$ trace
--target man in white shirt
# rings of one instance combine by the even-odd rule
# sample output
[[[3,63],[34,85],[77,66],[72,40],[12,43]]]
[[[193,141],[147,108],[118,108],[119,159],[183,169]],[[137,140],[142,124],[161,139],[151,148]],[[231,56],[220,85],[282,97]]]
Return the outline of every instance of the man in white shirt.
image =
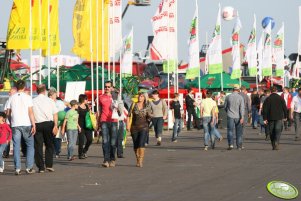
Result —
[[[46,95],[46,89],[45,85],[38,85],[37,90],[38,96],[33,99],[33,110],[35,118],[36,125],[35,144],[35,162],[38,168],[40,173],[45,172],[45,165],[47,170],[51,172],[54,172],[53,165],[53,151],[54,153],[53,137],[57,134],[58,130],[57,126],[58,118],[57,113],[58,111],[56,107],[55,102]],[[44,166],[43,153],[43,142],[46,148],[45,151],[45,164]]]
[[[33,108],[32,97],[24,93],[25,87],[25,81],[19,80],[16,84],[17,89],[17,93],[10,97],[7,104],[7,112],[11,119],[11,124],[13,136],[14,157],[15,169],[15,174],[20,176],[21,170],[20,147],[21,141],[21,137],[23,137],[25,141],[27,149],[26,158],[26,171],[28,175],[36,172],[33,168],[34,162],[34,135],[36,131],[33,111],[32,106]]]
[[[295,125],[295,139],[296,141],[300,140],[300,135],[299,131],[301,123],[300,120],[301,122],[301,88],[299,88],[298,91],[298,95],[294,96],[292,100],[291,107],[291,119],[294,119]]]

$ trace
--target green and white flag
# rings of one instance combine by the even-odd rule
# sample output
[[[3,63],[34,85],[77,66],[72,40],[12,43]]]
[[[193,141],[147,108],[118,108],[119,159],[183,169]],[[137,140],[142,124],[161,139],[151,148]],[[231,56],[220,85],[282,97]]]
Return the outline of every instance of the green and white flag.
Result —
[[[242,26],[241,23],[239,16],[237,16],[237,20],[234,27],[232,34],[232,68],[231,79],[236,79],[241,77],[241,66],[240,49],[240,30]]]
[[[248,63],[248,65],[249,75],[252,76],[252,77],[257,75],[257,59],[256,34],[256,17],[254,14],[254,22],[252,30],[248,41],[246,53],[246,60]]]
[[[276,76],[283,76],[284,74],[284,24],[283,22],[282,26],[278,32],[276,38],[274,42],[274,49],[273,47],[274,58],[276,66]]]
[[[219,4],[218,16],[217,14],[217,20],[212,40],[207,51],[208,65],[209,70],[209,74],[215,74],[222,73],[223,69],[222,53],[222,49],[221,30],[221,8]]]
[[[129,74],[127,75],[132,75],[132,71],[133,55],[133,27],[130,32],[124,41],[123,50],[123,56],[121,62],[121,64],[120,73]]]
[[[271,35],[271,20],[270,22],[266,28],[265,31],[266,35],[265,36],[264,45],[263,54],[262,71],[262,76],[272,76],[272,52]]]
[[[196,8],[195,12],[191,25],[190,31],[189,50],[189,63],[188,68],[186,74],[186,79],[193,79],[200,76],[200,70],[199,51],[199,39],[198,32],[199,34],[198,25],[198,5],[196,0]]]

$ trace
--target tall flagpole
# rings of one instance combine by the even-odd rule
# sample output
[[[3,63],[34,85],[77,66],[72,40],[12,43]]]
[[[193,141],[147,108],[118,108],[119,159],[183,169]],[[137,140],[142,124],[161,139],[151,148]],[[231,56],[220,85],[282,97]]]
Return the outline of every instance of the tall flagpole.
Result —
[[[175,3],[176,13],[175,18],[176,16],[176,39],[177,43],[176,48],[176,71],[175,75],[176,74],[175,78],[176,90],[175,90],[178,94],[179,88],[179,81],[178,83],[179,77],[179,72],[178,67],[179,69],[178,62],[178,1],[176,0]]]
[[[48,25],[48,88],[52,87],[49,85],[51,85],[50,80],[50,75],[51,67],[50,69],[51,63],[50,58],[51,44],[50,29],[51,28],[50,25],[50,0],[48,0],[48,5],[47,9],[48,15],[48,23],[47,21]]]
[[[170,50],[166,45],[167,49],[167,72],[168,88],[168,110],[169,112],[170,104],[170,100],[169,102],[170,98],[170,71],[169,73],[170,69],[169,67],[170,63]],[[170,7],[168,4],[168,12],[167,14],[168,18],[168,22],[167,31],[168,29],[167,36],[167,43],[169,46],[170,38],[170,15],[169,17],[170,13]],[[167,130],[169,130],[169,119],[167,114]],[[169,0],[168,3],[169,5]]]
[[[104,33],[105,35],[104,25],[105,21],[104,23],[104,7],[105,1],[102,1],[102,8],[101,6],[102,11],[101,15],[102,21],[102,35],[101,39],[102,47],[101,52],[102,50],[102,57],[101,55],[102,59],[102,94],[104,94],[104,68],[105,70],[104,64],[105,64],[104,62],[105,58],[104,53],[105,49],[104,51]]]
[[[108,80],[111,80],[111,68],[110,70],[111,66],[111,25],[110,21],[111,15],[111,2],[113,2],[113,0],[110,0],[108,14],[108,47],[109,51],[108,64]]]
[[[99,95],[99,0],[96,0],[96,97],[96,111],[99,111],[99,99],[98,101]],[[95,102],[94,99],[91,101]]]
[[[32,64],[32,52],[33,54],[32,47],[32,2],[33,1],[29,0],[30,2],[30,20],[29,24],[30,24],[29,28],[29,32],[30,48],[30,92],[32,97],[33,92],[32,83],[33,85],[33,80],[32,69],[33,71]]]
[[[92,110],[94,113],[94,74],[93,70],[94,66],[93,61],[93,29],[92,24],[93,26],[92,21],[92,0],[90,0],[90,59],[91,65],[90,63],[91,67],[91,83],[92,99]]]
[[[40,0],[39,2],[39,18],[40,22],[39,20],[40,24],[39,22],[40,30],[40,44],[42,40],[42,5]],[[42,65],[42,49],[40,46],[39,53],[39,84],[41,84],[41,79],[42,75],[41,77]]]
[[[116,75],[115,68],[115,0],[113,0],[113,12],[112,12],[113,14],[112,21],[113,19],[112,24],[113,22],[112,27],[112,44],[113,42],[112,46],[113,44],[112,50],[112,54],[113,68],[112,72],[113,76],[113,83],[114,87],[116,85],[115,78],[115,73]]]
[[[197,16],[196,28],[197,32],[196,34],[197,40],[198,41],[200,40],[198,40],[199,38],[199,20],[198,5],[197,0],[196,1]],[[199,88],[198,86],[199,90],[199,93],[201,93],[201,84],[200,71],[200,67],[198,70],[199,74],[198,77],[199,86],[198,84]],[[199,61],[199,55],[198,57],[198,63]],[[202,99],[202,94],[201,97]],[[200,66],[199,64],[198,66]]]
[[[223,76],[223,64],[222,62],[222,66],[221,79],[221,91],[225,90],[224,89]],[[221,18],[220,14],[222,13],[220,13],[221,9],[221,5],[219,2],[219,17]],[[220,38],[222,35],[222,27],[220,22]],[[221,20],[220,21],[221,23]]]

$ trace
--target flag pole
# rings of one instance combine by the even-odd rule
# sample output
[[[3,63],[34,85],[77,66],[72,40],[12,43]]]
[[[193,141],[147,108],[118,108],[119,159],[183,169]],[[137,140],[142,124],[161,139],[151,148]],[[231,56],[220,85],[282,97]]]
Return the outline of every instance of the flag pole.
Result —
[[[175,18],[176,16],[176,44],[177,42],[176,47],[176,65],[175,63],[176,67],[176,74],[175,78],[176,90],[177,94],[179,91],[179,71],[178,67],[179,69],[178,62],[178,1],[175,1],[175,5],[176,13]]]
[[[32,64],[32,56],[33,52],[32,47],[32,2],[33,1],[29,0],[30,2],[30,21],[29,32],[30,48],[30,63],[29,61],[30,65],[30,93],[32,97],[33,92],[32,83],[33,85],[33,80],[32,69],[33,71]]]
[[[40,44],[42,40],[42,13],[41,9],[42,11],[42,5],[40,0],[39,3],[39,18],[40,22],[39,20],[40,30]],[[41,84],[41,78],[42,64],[41,59],[42,61],[42,49],[40,46],[39,53],[39,84]]]
[[[50,57],[51,44],[50,29],[50,0],[48,0],[48,5],[47,9],[48,15],[48,22],[47,20],[48,26],[48,58],[47,56],[48,60],[48,87],[49,89],[51,84],[50,81],[50,75],[51,67],[50,69],[51,64]]]
[[[196,32],[197,41],[199,41],[199,16],[198,7],[197,0],[196,1],[197,17],[196,27],[197,33]],[[199,63],[198,68],[199,66],[198,72],[199,76],[198,74],[198,82],[199,84],[198,83],[199,88],[198,86],[199,90],[199,93],[201,93],[201,85],[200,70],[200,66],[199,57],[199,53],[198,56],[198,65]],[[206,33],[206,43],[207,41],[207,31]],[[201,98],[202,100],[202,96],[201,94]]]
[[[113,67],[112,72],[113,82],[114,88],[116,84],[115,77],[116,76],[115,73],[116,73],[115,70],[115,42],[114,44],[115,40],[115,30],[114,32],[115,28],[115,0],[111,1],[113,2],[113,10],[112,14],[113,12],[112,23],[112,42],[113,44],[112,51]]]
[[[166,45],[167,51],[167,70],[168,74],[167,72],[168,88],[168,100],[167,98],[168,102],[168,110],[169,112],[170,104],[170,100],[169,102],[170,98],[170,71],[169,73],[170,67],[169,69],[170,61],[170,50]],[[167,36],[167,43],[169,46],[170,27],[170,6],[168,6],[167,14],[168,18],[168,27],[167,31],[168,29]],[[167,114],[167,129],[169,132],[169,119]],[[168,0],[168,4],[169,4],[169,0]]]
[[[94,66],[93,61],[93,37],[92,39],[93,35],[92,14],[92,0],[90,0],[90,59],[91,65],[90,63],[91,67],[91,83],[92,99],[92,112],[94,112],[94,74],[93,70]]]
[[[99,0],[96,0],[96,97],[96,111],[99,111],[99,103],[98,99],[99,95]],[[94,99],[91,101],[95,102]]]
[[[108,64],[108,80],[111,80],[111,54],[112,53],[111,48],[111,39],[112,41],[111,34],[111,27],[112,29],[111,22],[111,4],[112,0],[110,0],[108,13],[108,43],[109,41],[108,46],[109,51]]]
[[[225,90],[224,89],[223,76],[223,63],[222,61],[222,65],[221,80],[221,91]],[[221,18],[220,14],[221,14],[220,10],[221,12],[221,5],[219,2],[219,18]],[[222,34],[222,26],[220,22],[220,38]]]
[[[104,94],[104,68],[105,70],[104,63],[105,65],[104,60],[105,60],[104,55],[104,33],[105,35],[104,25],[105,21],[104,23],[104,7],[105,1],[102,1],[101,7],[102,11],[101,15],[102,21],[102,34],[101,39],[102,47],[101,52],[102,50],[102,57],[101,55],[102,59],[102,94]],[[99,104],[98,102],[100,101],[96,102]],[[99,111],[98,109],[97,111]]]

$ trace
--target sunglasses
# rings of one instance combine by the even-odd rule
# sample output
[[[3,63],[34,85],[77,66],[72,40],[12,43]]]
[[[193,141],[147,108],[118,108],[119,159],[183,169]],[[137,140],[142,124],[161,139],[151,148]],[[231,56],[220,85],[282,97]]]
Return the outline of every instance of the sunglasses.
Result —
[[[111,88],[111,86],[105,86],[105,88]]]

